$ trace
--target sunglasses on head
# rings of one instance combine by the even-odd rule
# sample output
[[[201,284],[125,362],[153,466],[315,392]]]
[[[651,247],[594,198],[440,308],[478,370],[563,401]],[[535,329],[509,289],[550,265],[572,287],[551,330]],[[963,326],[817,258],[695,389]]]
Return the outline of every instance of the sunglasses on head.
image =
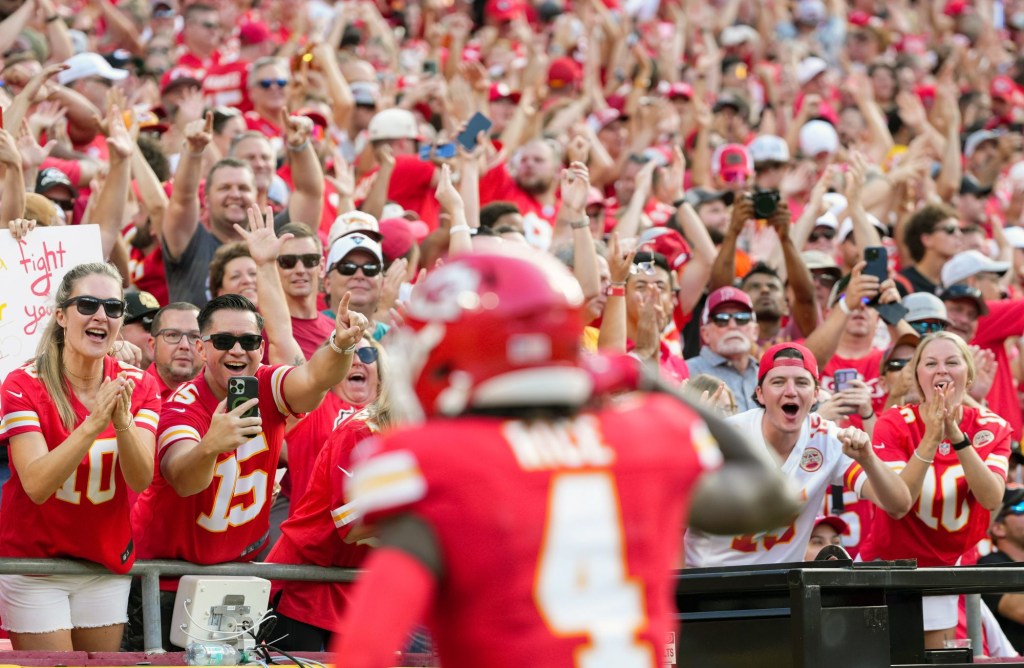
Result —
[[[356,274],[357,270],[361,269],[365,277],[373,277],[379,274],[382,268],[379,263],[358,264],[353,262],[339,262],[334,265],[333,269],[344,276],[352,276]]]
[[[885,369],[886,372],[896,372],[902,370],[912,360],[904,358],[900,358],[898,359],[891,359],[886,362]]]
[[[940,332],[945,330],[946,326],[944,323],[931,321],[920,321],[916,322],[908,323],[921,337],[931,333]]]
[[[836,230],[829,228],[825,228],[819,231],[812,231],[808,238],[809,242],[815,242],[821,239],[832,240],[836,237]]]
[[[74,304],[80,314],[87,316],[95,315],[102,304],[102,306],[107,317],[113,319],[117,319],[122,318],[125,312],[126,304],[124,300],[114,299],[101,299],[90,296],[78,296],[65,301],[60,306],[65,309]]]
[[[375,363],[377,361],[379,354],[377,349],[371,346],[366,346],[355,350],[355,353],[361,363],[368,365]]]
[[[748,312],[738,312],[736,313],[717,313],[710,316],[709,320],[717,326],[723,328],[728,326],[730,320],[736,321],[737,326],[743,326],[749,324],[753,319],[753,314]]]
[[[279,88],[284,88],[288,85],[288,80],[284,78],[280,78],[276,79],[263,79],[258,81],[258,85],[263,89],[267,90],[275,86]]]
[[[307,269],[315,268],[319,265],[321,258],[320,254],[313,253],[311,254],[286,254],[277,256],[277,263],[280,268],[287,270],[293,269],[300,260]]]
[[[263,342],[262,336],[258,334],[251,334],[235,335],[227,333],[217,333],[203,336],[201,340],[211,342],[216,350],[223,351],[228,351],[233,349],[237,342],[244,351],[257,351]]]

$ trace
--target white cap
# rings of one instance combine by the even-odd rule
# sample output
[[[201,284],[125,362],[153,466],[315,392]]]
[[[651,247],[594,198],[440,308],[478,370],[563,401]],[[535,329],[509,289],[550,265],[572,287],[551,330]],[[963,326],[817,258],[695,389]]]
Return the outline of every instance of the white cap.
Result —
[[[113,68],[101,55],[91,52],[77,54],[67,59],[64,63],[70,67],[58,74],[58,83],[65,85],[81,79],[95,76],[112,81],[119,81],[125,79],[129,74],[128,70]]]
[[[816,219],[814,225],[816,227],[828,227],[835,229],[840,225],[837,218],[831,211],[827,211]]]
[[[1006,227],[1004,231],[1007,241],[1013,248],[1024,249],[1024,228],[1017,226],[1010,227]]]
[[[974,153],[979,145],[987,141],[997,141],[1001,135],[991,130],[979,130],[970,134],[967,138],[965,142],[963,153],[965,157],[970,158]]]
[[[776,162],[785,163],[790,161],[790,154],[788,145],[784,139],[775,135],[758,135],[748,146],[748,150],[755,164],[766,162]]]
[[[940,320],[948,323],[947,310],[943,301],[935,295],[927,292],[915,292],[907,295],[900,301],[908,311],[904,318],[908,323],[926,320]]]
[[[826,61],[813,55],[802,60],[797,67],[797,79],[799,84],[803,86],[814,78],[828,69]]]
[[[380,233],[378,220],[370,214],[357,210],[353,210],[341,214],[337,216],[329,231],[328,238],[328,247],[332,246],[337,239],[347,234],[358,231],[373,239],[378,241],[383,237]]]
[[[822,153],[833,154],[837,151],[839,144],[838,134],[832,124],[822,120],[811,120],[804,124],[799,133],[799,145],[801,153],[807,157],[815,157]]]
[[[330,247],[326,265],[329,270],[351,253],[357,250],[364,250],[375,256],[377,260],[383,263],[383,256],[380,244],[364,234],[356,232],[340,237]]]
[[[822,195],[822,200],[828,210],[838,217],[841,214],[848,208],[848,200],[844,195],[834,192],[827,192]]]
[[[822,0],[799,0],[796,4],[794,11],[794,18],[798,21],[809,24],[817,24],[824,20],[827,15],[827,10]]]
[[[851,218],[845,217],[841,224],[837,236],[840,242],[846,239],[853,231],[853,223]],[[890,233],[877,217],[872,214],[868,213],[865,216],[869,222],[877,229],[882,236],[886,236]]]
[[[979,251],[972,249],[958,253],[943,265],[940,275],[943,287],[947,288],[981,272],[990,272],[1002,275],[1009,270],[1010,264],[1006,262],[998,262],[990,259]]]
[[[719,42],[722,47],[730,47],[737,46],[746,42],[759,42],[759,36],[756,30],[748,25],[740,24],[726,27],[722,31],[719,38]]]
[[[419,136],[419,129],[414,115],[407,110],[396,108],[390,108],[377,113],[370,121],[368,128],[368,137],[370,141],[410,138],[416,140]]]

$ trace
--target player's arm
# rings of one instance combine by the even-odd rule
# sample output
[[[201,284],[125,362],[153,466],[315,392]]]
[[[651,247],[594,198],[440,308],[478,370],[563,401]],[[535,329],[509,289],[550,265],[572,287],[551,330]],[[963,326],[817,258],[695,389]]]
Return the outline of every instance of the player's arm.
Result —
[[[356,584],[337,637],[331,649],[337,656],[337,663],[348,668],[382,668],[394,664],[394,652],[399,648],[414,624],[423,618],[433,599],[441,571],[441,556],[435,535],[427,523],[414,515],[406,514],[385,521],[380,526],[380,546],[372,551],[365,566],[365,571]]]
[[[350,368],[354,347],[362,337],[368,325],[368,320],[361,314],[348,310],[350,296],[347,292],[342,298],[337,309],[336,329],[333,335],[333,344],[318,349],[310,359],[308,364],[293,369],[286,376],[283,382],[283,390],[285,401],[292,410],[299,413],[312,411],[319,406],[327,392],[346,377]]]
[[[221,401],[211,419],[209,428],[200,440],[185,438],[174,440],[176,427],[172,426],[164,430],[161,435],[161,447],[168,449],[161,459],[161,473],[179,496],[186,497],[202,492],[212,483],[214,470],[219,454],[231,451],[244,444],[250,437],[258,435],[262,429],[261,417],[243,418],[242,414],[258,404],[258,399],[253,398],[240,405],[230,412],[226,412],[226,400]]]

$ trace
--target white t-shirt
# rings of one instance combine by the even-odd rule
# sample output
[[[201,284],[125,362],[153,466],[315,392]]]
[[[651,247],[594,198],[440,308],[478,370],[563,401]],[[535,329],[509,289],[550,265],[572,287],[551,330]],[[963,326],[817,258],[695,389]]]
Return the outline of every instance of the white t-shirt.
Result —
[[[785,476],[800,493],[806,504],[800,514],[792,524],[762,533],[739,536],[716,536],[693,529],[688,530],[685,537],[685,566],[690,567],[715,567],[796,562],[803,561],[815,520],[820,513],[831,484],[844,484],[859,495],[866,478],[862,468],[842,452],[842,445],[836,436],[839,426],[813,412],[806,420],[797,443],[781,467]],[[762,429],[763,408],[756,408],[728,418],[728,422],[750,438],[754,446],[765,449],[773,458],[778,459],[776,452],[765,442]]]

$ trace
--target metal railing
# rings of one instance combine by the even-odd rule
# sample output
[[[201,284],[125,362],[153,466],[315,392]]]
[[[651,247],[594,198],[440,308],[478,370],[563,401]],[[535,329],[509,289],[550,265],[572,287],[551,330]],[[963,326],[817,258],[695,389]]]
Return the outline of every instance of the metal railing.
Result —
[[[160,577],[179,577],[185,575],[235,576],[254,576],[272,580],[335,582],[353,582],[361,571],[354,569],[330,568],[310,565],[279,564],[259,562],[235,562],[212,565],[201,565],[189,562],[172,560],[137,560],[128,575],[140,576],[143,605],[143,631],[146,654],[158,654],[164,652],[161,638]],[[109,575],[110,571],[96,564],[66,559],[18,558],[2,558],[0,562],[0,575]]]

